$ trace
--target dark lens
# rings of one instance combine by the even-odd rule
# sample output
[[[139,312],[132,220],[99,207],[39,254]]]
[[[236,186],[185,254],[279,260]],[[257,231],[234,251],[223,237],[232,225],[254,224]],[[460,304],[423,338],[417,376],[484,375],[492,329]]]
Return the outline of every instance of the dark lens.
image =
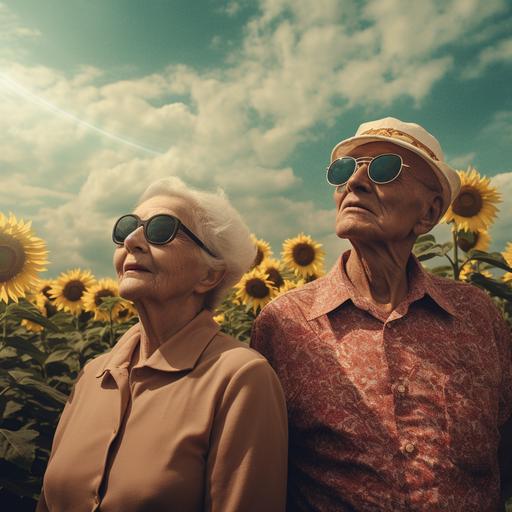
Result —
[[[122,244],[128,235],[136,229],[138,225],[138,221],[137,218],[131,215],[127,215],[120,218],[116,223],[113,230],[113,239],[115,243]]]
[[[163,244],[167,242],[172,238],[173,238],[176,232],[178,223],[176,218],[165,215],[160,215],[153,217],[147,226],[147,233],[148,241],[155,244]]]
[[[350,157],[345,157],[336,160],[328,167],[327,180],[330,184],[335,185],[341,185],[347,182],[352,175],[354,171],[356,163],[354,159]]]
[[[396,178],[400,171],[402,163],[400,156],[393,154],[385,154],[376,157],[371,162],[369,166],[369,175],[372,180],[377,183],[386,183],[391,181]]]

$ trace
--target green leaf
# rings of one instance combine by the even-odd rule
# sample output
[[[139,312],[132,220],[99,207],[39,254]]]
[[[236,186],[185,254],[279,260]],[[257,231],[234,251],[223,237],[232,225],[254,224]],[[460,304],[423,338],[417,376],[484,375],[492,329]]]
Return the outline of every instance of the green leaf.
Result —
[[[0,458],[12,463],[23,469],[30,471],[33,462],[35,458],[35,451],[36,445],[31,442],[40,435],[37,431],[23,428],[17,431],[0,428]]]
[[[48,399],[55,403],[62,405],[66,404],[67,396],[56,389],[48,385],[44,382],[40,380],[27,375],[26,372],[12,370],[7,373],[16,381],[19,386],[28,391],[38,398]]]
[[[74,363],[68,360],[71,358],[69,357],[75,354],[74,349],[64,348],[59,348],[59,349],[52,351],[49,355],[44,362],[46,365],[57,362],[67,364],[65,365],[72,366]]]
[[[47,356],[44,352],[40,351],[33,343],[25,339],[20,337],[12,338],[8,337],[7,340],[7,344],[15,349],[20,355],[27,354],[39,364],[43,364],[43,363]]]
[[[4,314],[8,318],[13,318],[18,320],[25,319],[35,322],[49,330],[54,331],[59,330],[57,326],[50,320],[40,313],[36,307],[29,303],[12,303],[8,305]]]
[[[512,267],[509,266],[504,258],[500,252],[487,253],[482,251],[471,251],[468,255],[470,260],[482,261],[489,264],[493,266],[507,271],[512,273]]]
[[[470,281],[475,284],[483,288],[491,293],[492,295],[503,298],[509,301],[512,301],[512,289],[506,284],[487,277],[479,273],[471,273],[470,276]]]
[[[10,417],[14,415],[23,409],[23,405],[19,403],[12,400],[9,400],[6,404],[2,415],[2,419],[5,419]]]
[[[434,236],[431,234],[426,234],[418,237],[415,242],[415,245],[420,244],[426,243],[426,242],[434,244],[436,244],[436,240]]]

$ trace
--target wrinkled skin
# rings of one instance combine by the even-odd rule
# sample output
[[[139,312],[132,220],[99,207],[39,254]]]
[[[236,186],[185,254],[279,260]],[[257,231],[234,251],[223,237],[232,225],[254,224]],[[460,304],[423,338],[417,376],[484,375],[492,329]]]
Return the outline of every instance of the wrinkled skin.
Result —
[[[404,168],[398,178],[391,183],[380,185],[373,183],[368,177],[366,164],[360,165],[345,185],[335,189],[334,196],[336,207],[336,233],[338,237],[349,239],[354,248],[347,262],[347,274],[356,287],[370,300],[387,312],[392,311],[407,294],[406,265],[416,238],[434,228],[442,210],[442,196],[436,177],[426,162],[413,152],[388,142],[379,141],[365,144],[352,150],[349,155],[358,158],[364,156],[374,156],[385,153],[395,153],[401,155],[408,168]],[[337,158],[343,154],[339,152],[333,158]]]
[[[121,296],[134,302],[140,318],[144,334],[142,341],[143,356],[148,358],[158,345],[189,322],[203,307],[205,294],[219,283],[222,277],[222,272],[213,272],[200,255],[201,250],[183,231],[179,230],[174,240],[164,245],[153,245],[147,242],[141,226],[126,238],[124,244],[115,248],[113,259],[114,266],[119,282],[119,291]],[[157,213],[176,215],[192,232],[197,232],[187,204],[184,199],[162,196],[155,196],[141,203],[134,211],[144,221]],[[147,270],[125,270],[124,266],[129,263],[134,263],[144,266]]]

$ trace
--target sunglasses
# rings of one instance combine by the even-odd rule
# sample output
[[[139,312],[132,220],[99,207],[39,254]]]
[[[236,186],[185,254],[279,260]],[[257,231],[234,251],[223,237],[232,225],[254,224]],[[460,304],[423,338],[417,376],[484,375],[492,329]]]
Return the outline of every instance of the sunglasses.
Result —
[[[176,217],[168,214],[157,214],[144,221],[134,214],[128,214],[119,218],[114,225],[112,233],[112,238],[115,244],[122,245],[127,237],[140,226],[143,226],[144,235],[147,241],[154,245],[163,245],[172,241],[180,228],[192,240],[200,247],[213,257],[216,257],[214,253],[209,250],[203,242]]]
[[[401,155],[389,153],[380,155],[373,157],[364,157],[356,158],[349,156],[343,156],[333,161],[327,168],[327,179],[328,183],[334,186],[340,186],[346,184],[359,165],[367,164],[367,171],[369,179],[376,184],[386,184],[395,180],[400,174],[403,167],[411,167],[408,165],[404,164]]]

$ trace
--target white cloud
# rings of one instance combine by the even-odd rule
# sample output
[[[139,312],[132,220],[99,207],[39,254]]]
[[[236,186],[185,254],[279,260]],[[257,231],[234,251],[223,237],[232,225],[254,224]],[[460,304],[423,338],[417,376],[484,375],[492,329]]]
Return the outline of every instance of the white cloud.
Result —
[[[444,48],[455,43],[503,8],[503,1],[456,0],[444,3],[397,0],[367,2],[326,0],[260,0],[260,13],[246,23],[242,46],[230,52],[224,67],[202,71],[179,64],[137,79],[109,80],[100,69],[84,67],[71,74],[42,66],[29,66],[4,58],[1,71],[18,85],[0,80],[0,130],[0,172],[21,177],[22,185],[14,186],[9,200],[21,203],[30,195],[44,237],[50,241],[55,270],[80,265],[104,269],[110,266],[100,248],[108,251],[111,223],[118,214],[132,208],[137,197],[151,181],[167,175],[178,175],[195,186],[223,186],[255,232],[277,244],[303,230],[321,241],[337,255],[344,243],[334,236],[334,209],[321,207],[310,201],[295,201],[288,198],[302,182],[289,165],[288,158],[320,126],[328,126],[351,107],[382,107],[406,96],[419,104],[453,65],[451,53]],[[229,2],[226,13],[235,16],[244,3]],[[9,13],[1,6],[0,18],[9,19]],[[12,27],[23,25],[10,21]]]
[[[451,157],[447,157],[447,160],[450,165],[455,168],[464,170],[475,160],[476,156],[476,152],[472,151],[474,152],[469,152]]]
[[[466,68],[462,74],[463,78],[476,78],[482,74],[486,69],[492,65],[499,63],[508,63],[512,62],[512,37],[503,39],[496,44],[494,44],[483,49],[479,54],[476,61]]]
[[[499,213],[497,219],[490,230],[492,241],[491,249],[497,251],[503,251],[507,243],[512,241],[512,172],[507,172],[498,174],[491,179],[491,185],[497,188],[501,194],[503,202],[499,204]]]

